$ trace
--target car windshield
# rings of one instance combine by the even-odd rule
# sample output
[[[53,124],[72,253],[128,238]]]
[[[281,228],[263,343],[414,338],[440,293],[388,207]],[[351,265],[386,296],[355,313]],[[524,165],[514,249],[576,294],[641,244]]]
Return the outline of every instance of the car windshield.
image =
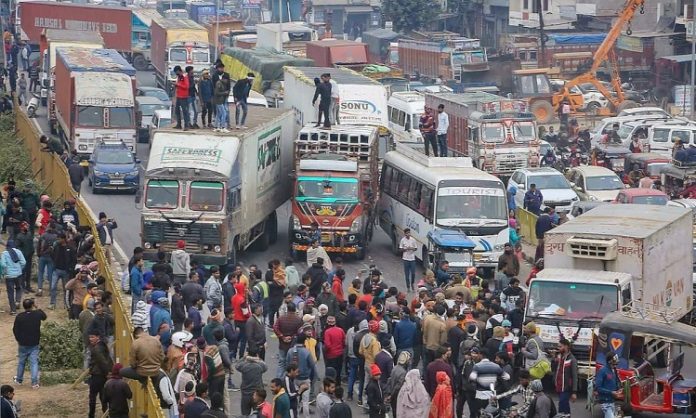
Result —
[[[130,151],[122,149],[112,150],[103,149],[98,152],[96,159],[96,162],[102,164],[134,164],[134,159],[133,155]]]
[[[151,180],[147,182],[145,206],[149,208],[170,209],[176,208],[179,194],[179,183],[175,180]]]
[[[144,96],[154,97],[165,102],[170,100],[169,96],[166,93],[166,92],[160,89],[153,89],[151,90],[147,90],[144,92]]]
[[[652,195],[648,196],[637,196],[633,197],[632,202],[634,204],[660,205],[666,205],[668,200],[667,196],[657,196]]]
[[[533,140],[535,131],[533,122],[517,122],[513,124],[514,130],[515,140],[519,142],[527,142]]]
[[[502,143],[504,140],[504,129],[502,123],[491,123],[489,124],[484,124],[481,131],[482,135],[482,139],[484,142],[495,143]]]
[[[171,50],[170,48],[169,60],[173,62],[186,62],[187,60],[187,52],[185,48],[172,48]]]
[[[623,189],[624,186],[620,179],[615,175],[610,175],[606,176],[594,176],[586,178],[586,190],[616,190]]]
[[[668,129],[656,128],[654,129],[653,130],[653,141],[656,142],[667,142],[669,138],[669,134],[670,130]]]
[[[192,181],[190,186],[189,209],[197,211],[209,211],[216,212],[222,210],[224,205],[224,188],[222,183],[220,182]]]
[[[647,171],[649,176],[654,177],[659,176],[664,168],[669,166],[672,164],[666,163],[652,163],[647,165]]]
[[[171,119],[169,118],[160,118],[159,121],[159,126],[157,127],[163,127],[171,125]]]
[[[95,106],[78,106],[77,111],[77,125],[84,127],[104,127],[104,108]]]
[[[358,193],[358,180],[353,178],[335,178],[331,179],[319,177],[300,177],[298,181],[296,201],[302,202],[306,201],[310,202],[329,203],[339,202],[342,203],[357,203],[359,198]]]
[[[438,225],[447,226],[476,223],[484,223],[488,220],[507,220],[507,213],[505,195],[503,188],[461,187],[440,187],[438,193],[436,204],[436,216]]]
[[[544,189],[569,189],[570,187],[563,175],[560,174],[556,175],[550,175],[530,176],[528,182],[530,184],[535,184],[537,188],[541,190],[542,194],[543,194]]]
[[[155,110],[163,109],[167,109],[167,106],[160,104],[144,104],[139,105],[139,107],[140,112],[145,116],[152,116],[155,112]]]
[[[618,134],[621,139],[624,140],[629,137],[629,135],[633,132],[634,128],[634,126],[629,124],[625,124],[618,129]]]
[[[526,316],[532,318],[548,316],[557,317],[582,318],[588,316],[602,316],[618,309],[618,295],[617,288],[613,285],[570,282],[559,282],[535,280],[530,285]]]
[[[193,62],[196,63],[201,64],[205,64],[209,63],[209,51],[205,49],[197,48],[192,50],[192,54]]]

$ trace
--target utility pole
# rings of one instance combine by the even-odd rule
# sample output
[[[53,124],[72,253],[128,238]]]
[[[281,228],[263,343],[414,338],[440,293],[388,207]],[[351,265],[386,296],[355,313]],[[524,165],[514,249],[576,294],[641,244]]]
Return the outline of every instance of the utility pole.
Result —
[[[546,38],[543,14],[542,5],[542,0],[534,0],[536,1],[539,20],[540,44],[540,55],[538,61],[542,68],[546,67],[546,59],[545,55],[546,49]],[[696,0],[693,1],[696,3]]]
[[[694,0],[692,5],[691,18],[692,29],[691,40],[692,45],[691,52],[691,65],[690,102],[691,110],[690,114],[692,119],[694,119],[695,111],[694,106],[695,108],[694,98],[695,94],[696,82],[696,35],[695,31],[696,27],[696,0]]]
[[[222,1],[216,1],[216,17],[215,38],[215,48],[216,60],[220,57],[219,38],[219,33],[220,13],[220,9],[222,5]]]

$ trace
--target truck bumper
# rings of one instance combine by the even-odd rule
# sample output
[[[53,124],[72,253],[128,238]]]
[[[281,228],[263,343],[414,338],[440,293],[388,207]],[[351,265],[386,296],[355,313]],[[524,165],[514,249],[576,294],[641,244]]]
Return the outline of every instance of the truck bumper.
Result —
[[[321,246],[329,253],[357,253],[363,246],[364,234],[356,233],[349,233],[341,231],[342,232],[322,232]],[[294,230],[291,239],[292,245],[292,249],[296,251],[306,251],[311,245],[311,240],[305,231]]]
[[[196,254],[194,253],[190,255],[191,260],[195,260],[200,264],[206,265],[210,265],[223,266],[227,264],[227,258],[225,255],[217,254]],[[144,250],[143,258],[148,261],[157,261],[157,257],[158,249],[151,249],[149,250]]]

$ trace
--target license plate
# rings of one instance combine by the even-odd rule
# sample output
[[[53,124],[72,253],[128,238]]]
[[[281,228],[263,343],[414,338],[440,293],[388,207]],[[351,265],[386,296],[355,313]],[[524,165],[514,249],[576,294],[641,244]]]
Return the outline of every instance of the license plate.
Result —
[[[124,184],[124,180],[110,180],[110,184],[115,185],[122,185]]]
[[[331,240],[331,238],[330,234],[325,233],[321,234],[321,240],[323,243],[332,241]]]

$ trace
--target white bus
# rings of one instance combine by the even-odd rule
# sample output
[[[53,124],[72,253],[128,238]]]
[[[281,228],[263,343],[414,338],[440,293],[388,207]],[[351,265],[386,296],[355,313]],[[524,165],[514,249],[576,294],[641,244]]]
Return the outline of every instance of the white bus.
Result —
[[[423,138],[419,128],[420,117],[424,113],[425,99],[423,93],[411,91],[405,92],[396,92],[391,95],[388,100],[388,113],[389,121],[388,126],[396,141],[423,143]]]
[[[384,159],[380,182],[379,217],[380,227],[392,238],[392,245],[396,254],[405,228],[410,228],[412,236],[419,242],[422,250],[415,252],[419,260],[427,260],[427,233],[434,229],[451,229],[463,232],[476,243],[475,258],[477,267],[496,268],[498,257],[502,254],[504,245],[509,240],[508,215],[505,188],[503,182],[495,176],[475,168],[469,157],[425,157],[421,145],[413,146],[397,142],[395,150],[387,153]]]

